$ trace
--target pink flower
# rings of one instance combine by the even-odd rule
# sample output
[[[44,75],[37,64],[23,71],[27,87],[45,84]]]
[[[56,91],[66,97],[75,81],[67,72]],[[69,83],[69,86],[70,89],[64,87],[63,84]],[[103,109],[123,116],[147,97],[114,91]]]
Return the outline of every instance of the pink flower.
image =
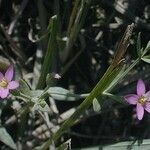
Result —
[[[143,81],[144,80],[139,79],[137,85],[137,95],[135,94],[131,94],[127,95],[124,97],[125,99],[129,104],[136,105],[136,111],[137,117],[139,120],[143,120],[142,119],[144,115],[144,109],[148,112],[150,113],[150,91],[146,92],[145,85]]]
[[[13,75],[14,75],[14,71],[13,66],[9,66],[6,72],[5,71],[5,75],[3,75],[0,71],[0,96],[1,98],[5,98],[9,95],[9,91],[12,90],[16,89],[19,85],[20,84],[16,81],[12,81]]]

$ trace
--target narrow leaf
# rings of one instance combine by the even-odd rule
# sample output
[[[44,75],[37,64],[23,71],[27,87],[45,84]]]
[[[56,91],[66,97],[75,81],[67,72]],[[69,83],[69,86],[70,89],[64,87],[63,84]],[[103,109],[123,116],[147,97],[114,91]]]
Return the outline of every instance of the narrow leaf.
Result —
[[[48,105],[43,99],[33,98],[31,100],[34,104],[33,109],[32,107],[32,111],[36,111],[49,112],[50,110],[49,106]]]
[[[32,90],[34,91],[30,91],[29,94],[31,97],[39,97],[43,92],[43,90]]]
[[[150,55],[146,55],[148,56],[143,56],[145,57],[141,58],[144,62],[149,63],[150,63]]]
[[[26,95],[28,95],[30,91],[30,88],[26,81],[23,79],[22,78],[19,82],[19,88],[11,92],[14,96],[19,96],[21,92],[22,93]]]
[[[55,99],[60,100],[75,101],[75,100],[80,98],[81,97],[77,95],[72,93],[68,90],[60,87],[50,87],[48,90],[48,94]]]
[[[112,72],[116,67],[120,61],[124,53],[125,52],[121,53],[120,53],[118,58],[114,61],[113,60],[113,64],[111,64],[103,76],[91,92],[89,96],[80,104],[76,110],[68,120],[67,120],[62,124],[60,129],[48,140],[44,143],[41,150],[45,150],[48,149],[49,145],[53,142],[54,142],[68,129],[72,126],[73,126],[78,117],[88,108],[89,108],[92,103],[94,98],[100,96],[109,86],[109,84],[111,84],[115,77],[114,77],[110,79],[110,75]],[[125,70],[125,73],[123,77],[139,62],[139,59],[137,59],[130,67]],[[125,37],[127,44],[128,38],[126,37]],[[123,78],[119,78],[118,80],[122,79]],[[131,33],[130,31],[129,33]],[[127,36],[129,37],[129,35]],[[108,81],[109,79],[109,83]]]
[[[57,32],[57,16],[53,16],[51,19],[49,24],[50,28],[49,28],[51,32],[50,33],[48,43],[47,49],[44,60],[41,71],[41,74],[39,80],[38,79],[37,89],[43,89],[46,84],[45,79],[46,81],[46,77],[50,70],[52,69],[53,61],[57,51],[57,42],[56,38]]]
[[[43,104],[39,104],[39,103],[34,104],[34,105],[32,109],[32,111],[36,111],[49,112],[50,110],[50,109],[47,103],[46,102],[44,103],[43,101]],[[43,105],[43,106],[42,107],[42,105]]]
[[[19,86],[19,91],[25,94],[27,94],[30,90],[30,88],[28,84],[25,80],[21,79],[19,83],[20,83]]]
[[[16,145],[13,140],[11,136],[9,134],[4,127],[0,127],[0,141],[2,142],[11,148],[15,150],[17,149]]]
[[[125,68],[125,65],[120,72],[114,79],[111,83],[110,86],[103,92],[108,92],[112,90],[126,75],[130,72],[130,70],[134,68],[136,64],[137,65],[139,63],[140,59],[139,58],[137,59],[129,66],[127,67],[129,68]]]
[[[150,40],[147,45],[142,54],[143,57],[150,49]]]
[[[117,83],[119,76],[120,78],[120,74],[121,75],[124,73],[125,67],[124,63],[120,63],[120,65],[112,71],[110,75],[109,74],[109,78],[104,82],[108,82],[108,86],[107,84],[105,91],[107,91],[113,88],[115,84],[116,81]]]
[[[146,49],[149,49],[150,47],[150,40],[147,44]]]
[[[100,104],[96,98],[94,98],[93,101],[93,109],[95,112],[99,112],[101,109],[101,108]]]

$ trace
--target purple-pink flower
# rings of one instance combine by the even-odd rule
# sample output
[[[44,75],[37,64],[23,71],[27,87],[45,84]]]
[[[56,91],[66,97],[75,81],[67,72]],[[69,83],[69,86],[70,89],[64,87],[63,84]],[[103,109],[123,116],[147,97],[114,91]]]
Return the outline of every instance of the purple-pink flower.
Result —
[[[142,119],[144,115],[144,109],[148,112],[150,113],[150,91],[146,92],[145,84],[144,84],[143,80],[139,79],[137,85],[137,94],[131,94],[127,95],[124,97],[125,99],[129,104],[136,105],[136,111],[137,117],[139,120],[143,120]]]
[[[10,90],[12,90],[16,89],[19,85],[20,84],[16,81],[11,80],[13,79],[14,71],[12,64],[11,67],[10,65],[4,75],[0,72],[0,97],[2,98],[6,98],[9,94]]]

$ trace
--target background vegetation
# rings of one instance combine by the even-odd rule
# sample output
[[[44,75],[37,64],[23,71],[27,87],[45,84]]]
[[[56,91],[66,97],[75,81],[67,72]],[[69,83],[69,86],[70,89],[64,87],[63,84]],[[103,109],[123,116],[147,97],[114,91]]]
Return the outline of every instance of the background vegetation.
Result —
[[[124,32],[129,24],[134,23],[135,27],[130,41],[130,45],[127,50],[125,58],[125,63],[131,62],[138,57],[137,50],[137,45],[138,33],[141,32],[141,47],[146,47],[150,37],[150,5],[149,0],[84,0],[14,0],[0,0],[0,69],[4,72],[9,64],[14,64],[16,71],[15,77],[17,80],[21,79],[21,86],[27,86],[22,88],[25,93],[38,96],[43,89],[48,85],[51,87],[58,87],[52,90],[59,92],[46,99],[47,104],[46,111],[41,108],[27,106],[21,98],[13,96],[5,100],[1,100],[0,105],[1,123],[0,136],[7,133],[12,136],[13,142],[10,138],[8,143],[3,141],[1,138],[0,149],[3,150],[12,148],[15,149],[14,143],[16,143],[18,149],[31,149],[41,145],[51,137],[65,120],[70,117],[86,96],[85,93],[90,93],[99,80],[104,74],[111,63],[114,55],[115,50]],[[136,140],[140,141],[150,138],[149,132],[150,128],[149,126],[150,118],[147,113],[143,120],[139,122],[134,115],[135,112],[132,106],[122,104],[105,95],[100,111],[95,112],[92,106],[81,115],[79,120],[75,125],[65,132],[61,139],[56,142],[56,147],[71,138],[71,147],[76,148],[89,147],[99,145],[106,145],[121,141]],[[148,91],[150,88],[150,71],[149,64],[141,61],[111,92],[118,96],[123,96],[126,94],[135,92],[137,80],[141,78],[145,81]],[[75,95],[64,98],[60,93],[67,93],[66,88]],[[60,79],[53,78],[56,72],[61,75]],[[31,89],[39,91],[29,93]],[[55,147],[53,143],[51,149]],[[63,87],[64,89],[58,88]]]

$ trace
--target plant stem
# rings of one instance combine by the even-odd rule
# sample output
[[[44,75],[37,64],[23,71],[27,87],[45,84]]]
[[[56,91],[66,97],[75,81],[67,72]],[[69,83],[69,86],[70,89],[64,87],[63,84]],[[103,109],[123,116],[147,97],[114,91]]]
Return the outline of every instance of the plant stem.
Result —
[[[57,50],[56,47],[57,44],[56,43],[57,26],[57,16],[53,16],[50,21],[51,28],[49,29],[51,30],[49,39],[48,44],[47,50],[45,56],[41,71],[41,74],[37,85],[37,89],[41,89],[44,88],[45,84],[46,77],[49,72],[49,71],[52,67],[54,55]]]

